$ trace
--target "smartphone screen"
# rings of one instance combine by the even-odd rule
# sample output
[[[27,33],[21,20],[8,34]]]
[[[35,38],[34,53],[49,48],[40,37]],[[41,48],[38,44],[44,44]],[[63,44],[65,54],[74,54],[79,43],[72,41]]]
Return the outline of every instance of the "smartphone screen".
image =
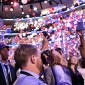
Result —
[[[79,31],[84,30],[83,22],[78,22],[78,24],[76,28],[76,31]]]

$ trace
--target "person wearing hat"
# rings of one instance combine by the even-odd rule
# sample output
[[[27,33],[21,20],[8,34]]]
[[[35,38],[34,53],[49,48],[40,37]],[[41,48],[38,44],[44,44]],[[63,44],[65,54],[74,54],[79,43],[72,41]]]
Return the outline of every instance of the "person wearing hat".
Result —
[[[13,67],[13,66],[10,65],[8,61],[9,51],[9,46],[5,45],[4,43],[0,43],[0,53],[1,57],[0,66],[0,85],[12,85],[16,78],[15,71]]]

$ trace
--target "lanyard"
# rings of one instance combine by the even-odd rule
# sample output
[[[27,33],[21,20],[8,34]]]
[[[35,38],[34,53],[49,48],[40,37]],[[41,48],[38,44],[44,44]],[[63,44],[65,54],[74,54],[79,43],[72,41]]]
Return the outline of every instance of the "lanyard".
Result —
[[[29,76],[34,76],[29,73],[24,71],[22,71],[19,73]],[[45,83],[47,82],[42,78],[40,76],[38,79],[44,82]]]

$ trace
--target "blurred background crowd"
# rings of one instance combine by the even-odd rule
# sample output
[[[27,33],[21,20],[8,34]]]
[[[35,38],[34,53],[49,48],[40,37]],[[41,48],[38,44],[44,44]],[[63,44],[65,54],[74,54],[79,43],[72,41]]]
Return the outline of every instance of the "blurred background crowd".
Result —
[[[22,19],[20,15],[20,18],[12,17],[8,17],[8,15],[5,16],[1,14],[0,17],[1,18],[0,21],[0,43],[1,41],[0,48],[0,63],[2,67],[4,68],[3,64],[4,58],[5,51],[9,51],[7,55],[8,55],[8,61],[11,65],[12,67],[16,69],[17,75],[18,76],[23,67],[18,67],[19,62],[17,62],[19,57],[22,57],[20,53],[20,56],[18,56],[18,52],[22,51],[23,49],[26,51],[23,51],[23,53],[28,51],[23,48],[26,47],[27,49],[32,49],[30,48],[31,46],[34,50],[34,45],[41,50],[42,53],[41,54],[42,61],[44,65],[44,70],[46,74],[44,76],[44,80],[45,78],[47,84],[49,85],[84,85],[85,83],[85,52],[85,27],[85,1],[81,0],[78,0],[78,2],[71,6],[62,6],[62,4],[61,5],[56,2],[56,0],[50,1],[52,0],[44,0],[45,4],[44,2],[45,6],[48,1],[51,7],[52,3],[52,2],[57,3],[60,8],[57,11],[57,7],[53,7],[43,10],[45,9],[43,9],[38,17],[37,12],[37,8],[36,10],[32,9],[32,5],[31,8],[29,10],[30,14],[32,11],[32,15],[27,15],[23,18]],[[25,11],[24,5],[20,5],[20,8],[23,15],[24,15]],[[49,69],[50,69],[54,72],[49,80]],[[2,14],[4,9],[5,13],[6,11],[7,13],[9,8],[3,8],[3,4],[2,6],[1,4],[2,10]],[[46,56],[50,57],[48,58],[52,57],[53,61],[51,63],[51,60],[47,60],[47,58]],[[7,85],[11,85],[14,83],[15,79],[14,77],[14,81]],[[42,9],[42,4],[40,1],[40,6]],[[6,25],[7,23],[11,23],[11,25]],[[20,44],[22,46],[20,50],[19,48]],[[10,7],[13,8],[12,12],[13,11],[16,11],[14,10],[13,6]],[[80,24],[77,22],[82,22],[82,24],[78,25]],[[62,3],[63,2],[62,0],[58,0]],[[43,60],[42,56],[46,58]],[[4,4],[2,0],[1,3]],[[0,85],[5,85],[4,83]],[[20,85],[18,84],[14,84],[15,85]],[[23,59],[25,58],[21,58],[19,59]],[[49,67],[53,67],[52,69]],[[25,4],[24,2],[21,3]],[[15,50],[18,49],[18,51]],[[1,62],[2,62],[3,62],[2,65]],[[8,18],[10,19],[5,19]],[[44,56],[42,55],[45,54]],[[5,61],[7,60],[6,58]],[[63,70],[60,69],[62,68]],[[46,84],[41,84],[44,85]],[[51,52],[52,50],[52,54]]]

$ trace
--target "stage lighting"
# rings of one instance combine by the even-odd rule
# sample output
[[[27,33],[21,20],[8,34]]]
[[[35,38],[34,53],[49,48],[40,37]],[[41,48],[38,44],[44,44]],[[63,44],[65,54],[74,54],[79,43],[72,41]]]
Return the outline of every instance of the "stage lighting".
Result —
[[[10,11],[13,11],[14,10],[12,6],[10,9]]]
[[[27,4],[28,0],[22,0],[20,1],[24,4]]]
[[[49,1],[45,0],[44,3],[47,4],[47,2]]]
[[[23,14],[24,14],[23,10],[22,13]]]
[[[32,8],[35,10],[33,11],[37,11],[37,7]]]
[[[18,4],[17,2],[14,2],[13,6],[14,5],[15,8]]]
[[[14,2],[11,2],[11,6],[13,3]]]
[[[23,8],[23,5],[20,5],[20,8]]]
[[[28,18],[31,16],[27,15],[25,16]]]

